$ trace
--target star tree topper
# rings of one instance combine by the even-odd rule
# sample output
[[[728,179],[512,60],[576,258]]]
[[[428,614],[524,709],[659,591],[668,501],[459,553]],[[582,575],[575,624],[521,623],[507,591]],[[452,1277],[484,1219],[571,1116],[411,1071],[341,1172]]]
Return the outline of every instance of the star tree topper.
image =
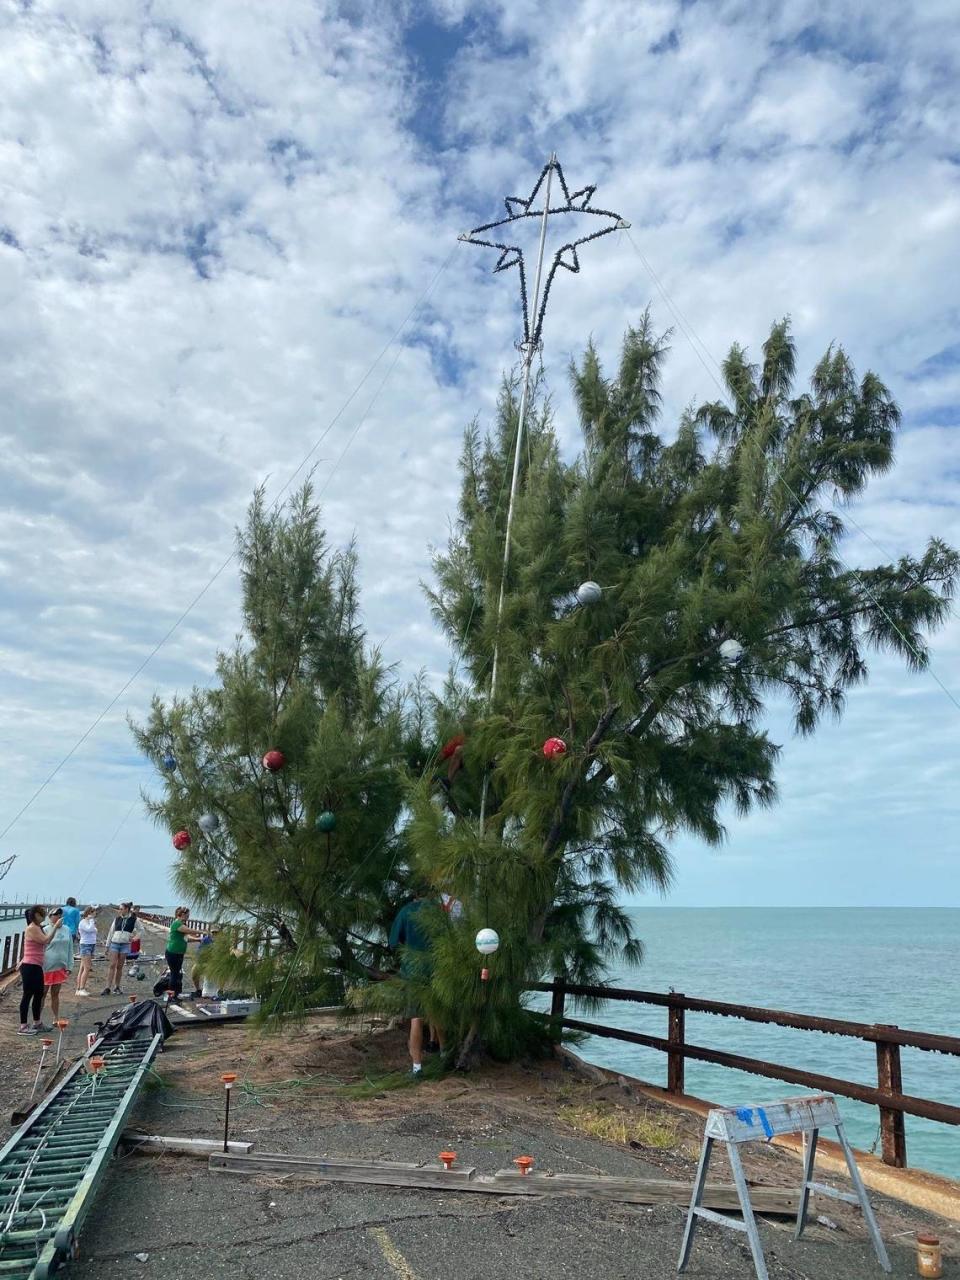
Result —
[[[529,351],[539,348],[547,303],[556,272],[561,267],[573,273],[580,272],[578,247],[600,238],[616,230],[629,228],[630,224],[614,211],[592,207],[591,201],[597,186],[590,185],[570,193],[560,164],[553,156],[544,166],[528,198],[509,196],[505,198],[506,217],[482,225],[462,234],[459,239],[464,242],[498,250],[500,255],[493,271],[498,272],[517,267],[519,271],[524,332],[522,346]],[[523,220],[544,217],[544,207],[535,207],[537,199],[552,168],[563,199],[546,209],[547,219],[555,215],[574,213],[585,214],[602,221],[595,230],[562,244],[555,253],[546,276],[542,295],[535,316],[530,315],[523,250],[520,246],[509,242],[512,227]]]

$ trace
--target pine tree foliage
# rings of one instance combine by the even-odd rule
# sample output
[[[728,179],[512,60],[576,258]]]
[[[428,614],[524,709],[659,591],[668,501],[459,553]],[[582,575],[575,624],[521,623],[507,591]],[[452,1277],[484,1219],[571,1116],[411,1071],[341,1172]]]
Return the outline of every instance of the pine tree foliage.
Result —
[[[464,1033],[483,1015],[484,1033],[497,1038],[512,1021],[523,981],[552,971],[578,981],[597,980],[610,960],[636,961],[643,950],[620,903],[624,895],[671,882],[670,839],[683,830],[715,845],[724,839],[723,813],[743,813],[775,801],[778,748],[764,729],[764,708],[776,696],[791,700],[797,732],[811,734],[825,714],[841,715],[849,690],[866,679],[869,654],[888,650],[917,670],[927,664],[926,638],[946,617],[960,565],[956,552],[934,538],[921,556],[864,569],[844,564],[842,507],[891,466],[900,412],[876,374],[858,376],[842,347],[829,348],[803,391],[796,388],[796,349],[787,320],[773,326],[756,363],[734,345],[722,367],[730,403],[707,403],[685,414],[669,440],[660,429],[662,372],[669,346],[647,315],[625,335],[617,374],[607,375],[592,344],[570,370],[583,447],[571,462],[562,458],[547,407],[528,418],[502,623],[496,628],[508,484],[517,426],[516,388],[504,385],[494,433],[483,438],[475,424],[465,434],[459,516],[446,549],[435,556],[431,607],[457,655],[460,675],[440,711],[442,731],[465,733],[464,766],[440,791],[421,788],[412,804],[411,847],[431,882],[463,899],[467,920],[458,934],[441,923],[435,968],[423,998],[439,1022]],[[488,986],[479,986],[473,929],[494,926],[504,939]],[[580,607],[573,593],[584,579],[603,585],[601,603]],[[499,639],[499,674],[494,705],[486,705],[495,640]],[[567,754],[549,761],[540,747],[553,734],[566,740]],[[489,782],[486,831],[478,838],[479,798],[485,771]],[[726,661],[720,647],[731,639],[744,647],[740,662]]]
[[[403,827],[406,761],[421,752],[422,694],[401,687],[376,650],[368,651],[359,613],[355,551],[327,548],[309,483],[280,511],[268,511],[262,491],[256,493],[239,539],[244,629],[231,652],[219,654],[214,684],[166,702],[155,697],[147,724],[133,729],[139,748],[154,762],[163,781],[163,796],[146,798],[149,811],[170,833],[186,828],[193,842],[176,856],[176,889],[200,912],[252,923],[276,940],[272,954],[234,953],[230,930],[225,931],[209,964],[228,985],[276,992],[278,1006],[316,997],[331,968],[352,975],[377,972],[406,854]],[[286,768],[270,774],[261,759],[271,748],[284,752]],[[324,810],[335,814],[336,830],[324,834],[315,823]],[[206,835],[198,825],[201,814],[216,815],[220,828]],[[165,772],[162,762],[169,753],[176,759],[176,770]]]

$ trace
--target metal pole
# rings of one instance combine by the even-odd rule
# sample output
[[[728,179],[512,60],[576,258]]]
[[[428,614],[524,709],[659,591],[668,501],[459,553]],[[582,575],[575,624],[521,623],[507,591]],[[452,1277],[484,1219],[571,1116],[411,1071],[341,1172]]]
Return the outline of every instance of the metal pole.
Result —
[[[511,536],[518,484],[519,471],[533,359],[536,348],[532,338],[524,346],[523,378],[505,536],[504,555],[497,611],[495,637],[488,705],[492,707],[496,692],[499,661],[499,633],[505,597],[506,582],[511,550]],[[529,316],[531,336],[535,330],[539,304],[553,168],[556,162],[556,155],[552,152],[548,164],[532,307]],[[489,781],[489,772],[485,769],[483,780],[479,821],[479,833],[482,839],[484,831]]]
[[[221,1074],[221,1080],[224,1084],[226,1093],[225,1102],[224,1129],[223,1152],[227,1154],[229,1147],[229,1122],[231,1090],[237,1078],[237,1074],[233,1072],[230,1072]]]

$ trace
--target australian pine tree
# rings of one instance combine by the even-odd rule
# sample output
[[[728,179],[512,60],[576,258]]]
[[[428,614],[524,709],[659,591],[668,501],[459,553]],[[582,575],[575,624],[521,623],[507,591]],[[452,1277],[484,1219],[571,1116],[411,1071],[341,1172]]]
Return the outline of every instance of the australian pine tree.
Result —
[[[164,790],[147,804],[157,823],[172,834],[186,830],[191,843],[178,852],[173,879],[183,898],[216,919],[242,921],[275,942],[268,954],[251,946],[237,954],[234,929],[223,930],[211,959],[212,971],[228,983],[275,993],[277,1007],[319,997],[331,969],[355,976],[377,973],[405,859],[403,826],[405,761],[420,749],[417,702],[367,646],[359,614],[356,552],[328,548],[308,483],[280,510],[268,510],[262,490],[255,494],[237,544],[242,590],[243,630],[232,650],[218,655],[214,684],[166,702],[155,697],[147,724],[133,729],[139,748],[155,763]],[[268,751],[283,753],[283,767],[271,771],[262,761]]]
[[[845,563],[843,508],[892,465],[899,410],[876,374],[858,376],[842,347],[829,348],[804,388],[797,387],[795,347],[787,321],[773,326],[755,363],[735,345],[721,367],[729,400],[694,407],[669,433],[661,430],[661,376],[669,348],[647,317],[626,333],[616,375],[607,375],[592,344],[570,370],[581,435],[576,457],[565,459],[544,404],[528,419],[502,621],[497,626],[509,479],[517,427],[516,389],[505,385],[493,434],[468,429],[463,450],[459,516],[446,549],[435,556],[432,606],[456,656],[458,674],[440,709],[437,739],[465,740],[414,799],[410,833],[417,866],[434,888],[460,897],[466,912],[458,928],[436,915],[433,971],[415,996],[462,1046],[479,1032],[497,1053],[523,1044],[522,986],[551,973],[580,984],[597,981],[611,962],[637,962],[643,950],[621,901],[644,887],[666,888],[671,878],[671,839],[685,831],[714,846],[724,838],[724,815],[774,803],[778,749],[763,726],[770,699],[789,699],[798,733],[812,734],[824,715],[841,716],[849,692],[867,678],[870,653],[890,651],[916,671],[927,664],[927,637],[944,619],[960,565],[956,551],[933,538],[921,556],[865,568]],[[500,932],[501,950],[486,963],[472,948],[475,930],[486,925]],[[581,604],[575,592],[586,580],[601,586],[599,601]],[[491,664],[499,642],[497,693],[488,706]],[[562,738],[566,751],[548,759],[542,745],[551,737]],[[486,825],[481,835],[478,810],[486,778]]]

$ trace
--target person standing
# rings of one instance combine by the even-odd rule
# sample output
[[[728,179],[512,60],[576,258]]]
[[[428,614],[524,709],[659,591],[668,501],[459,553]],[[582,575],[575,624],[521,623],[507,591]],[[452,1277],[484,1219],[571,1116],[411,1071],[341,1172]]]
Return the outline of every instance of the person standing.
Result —
[[[430,906],[424,895],[418,895],[414,900],[401,908],[394,920],[389,937],[389,945],[392,950],[403,947],[400,968],[401,976],[409,979],[422,981],[429,977],[431,965],[429,953],[430,949],[430,939],[419,918],[422,911]],[[409,1049],[414,1077],[419,1077],[422,1071],[422,1062],[424,1047],[424,1014],[418,1004],[412,1003],[407,1010],[410,1020]],[[435,1025],[433,1029],[441,1051],[443,1047],[443,1030]]]
[[[182,993],[183,977],[182,973],[188,940],[200,941],[202,933],[186,930],[190,910],[186,907],[178,907],[171,922],[165,950],[165,958],[170,974],[170,985],[175,995],[179,997]]]
[[[119,911],[113,922],[107,947],[107,951],[109,962],[107,984],[101,995],[122,994],[121,981],[124,961],[128,953],[132,939],[137,927],[137,916],[133,909],[133,901],[127,901],[120,904]]]
[[[86,986],[91,974],[97,939],[97,932],[96,909],[88,906],[84,911],[80,919],[78,928],[79,940],[80,965],[78,971],[76,995],[81,998],[91,995]]]
[[[78,937],[78,929],[81,913],[75,898],[71,896],[66,899],[66,903],[63,908],[63,927],[75,941]]]
[[[19,1007],[20,1021],[19,1035],[33,1035],[45,1030],[40,1020],[45,993],[44,974],[44,957],[47,946],[62,926],[62,917],[54,922],[49,936],[43,927],[46,916],[46,909],[38,903],[25,911],[26,926],[23,955],[20,965],[22,996]],[[27,1018],[32,1004],[33,1026],[28,1024]]]
[[[54,1021],[60,1018],[60,989],[67,979],[73,967],[74,947],[73,937],[66,926],[62,908],[57,907],[49,914],[53,927],[48,934],[48,941],[44,956],[44,984],[50,998],[50,1006]]]

